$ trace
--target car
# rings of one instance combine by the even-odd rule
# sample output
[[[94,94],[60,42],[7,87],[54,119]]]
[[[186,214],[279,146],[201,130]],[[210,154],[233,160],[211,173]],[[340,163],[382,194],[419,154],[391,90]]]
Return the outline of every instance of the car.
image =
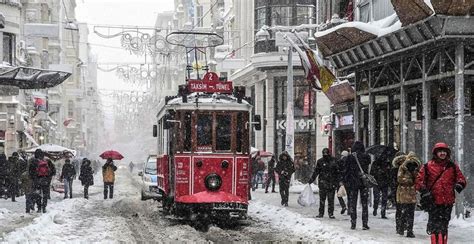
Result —
[[[143,165],[142,171],[139,171],[138,174],[141,178],[141,200],[145,201],[149,199],[159,200],[161,199],[161,195],[159,192],[157,185],[157,162],[156,155],[149,155],[147,159]]]

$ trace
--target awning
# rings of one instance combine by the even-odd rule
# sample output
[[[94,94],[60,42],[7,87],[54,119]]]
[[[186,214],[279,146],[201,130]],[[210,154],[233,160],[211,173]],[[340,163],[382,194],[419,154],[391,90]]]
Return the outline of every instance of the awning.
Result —
[[[25,67],[16,67],[2,66],[0,70],[4,71],[0,73],[0,85],[16,86],[22,89],[41,89],[50,88],[59,85],[71,75],[71,73],[61,71],[45,70],[33,68]]]
[[[27,137],[27,139],[31,142],[32,142],[34,146],[39,146],[39,145],[31,135],[25,132],[22,133]]]

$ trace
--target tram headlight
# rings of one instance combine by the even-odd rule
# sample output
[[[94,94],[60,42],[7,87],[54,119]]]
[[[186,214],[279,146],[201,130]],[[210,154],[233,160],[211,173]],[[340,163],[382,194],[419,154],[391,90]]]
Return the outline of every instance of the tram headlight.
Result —
[[[205,185],[207,189],[212,191],[216,191],[220,188],[222,184],[222,180],[220,176],[214,173],[213,174],[209,174],[205,179]]]

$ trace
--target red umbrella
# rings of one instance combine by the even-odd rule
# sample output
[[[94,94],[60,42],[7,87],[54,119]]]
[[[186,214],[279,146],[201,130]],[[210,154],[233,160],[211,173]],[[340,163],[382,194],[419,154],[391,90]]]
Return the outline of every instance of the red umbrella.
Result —
[[[113,150],[109,150],[104,152],[100,155],[101,158],[106,159],[110,158],[114,160],[120,160],[124,158],[119,152]]]

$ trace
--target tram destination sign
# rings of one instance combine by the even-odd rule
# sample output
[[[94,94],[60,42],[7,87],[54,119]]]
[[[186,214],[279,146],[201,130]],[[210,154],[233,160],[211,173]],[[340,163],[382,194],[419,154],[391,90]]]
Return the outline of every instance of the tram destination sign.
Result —
[[[228,81],[216,81],[194,80],[189,80],[188,83],[188,91],[191,92],[197,92],[218,93],[227,93],[229,94],[233,92],[233,87],[232,82]]]

